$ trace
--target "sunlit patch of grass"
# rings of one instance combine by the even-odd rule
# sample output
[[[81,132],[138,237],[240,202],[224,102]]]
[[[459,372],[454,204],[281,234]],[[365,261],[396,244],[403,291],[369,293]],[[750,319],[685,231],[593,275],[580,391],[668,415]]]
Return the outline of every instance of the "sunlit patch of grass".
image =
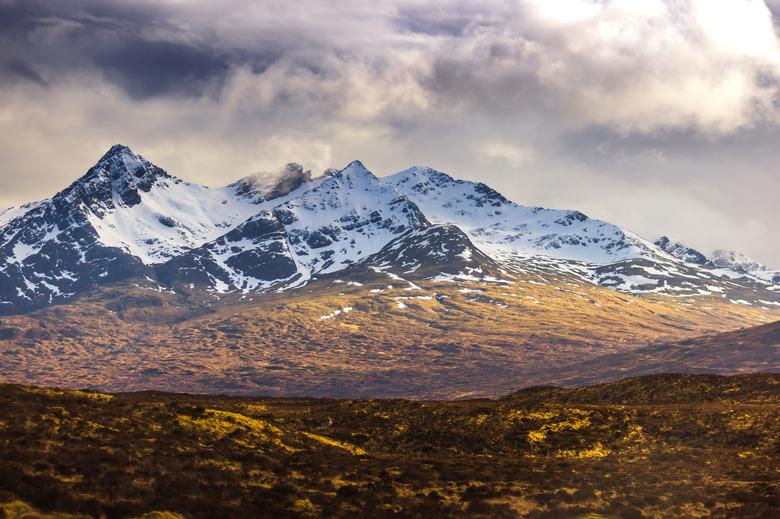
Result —
[[[300,514],[304,517],[318,517],[320,512],[319,508],[312,504],[309,499],[304,498],[295,501],[291,507],[293,511]]]
[[[732,410],[727,414],[728,426],[729,428],[736,431],[744,431],[755,427],[756,423],[755,417],[753,415],[746,413],[742,413]]]
[[[26,391],[37,393],[49,396],[62,396],[66,395],[72,397],[85,398],[103,403],[111,401],[115,396],[112,395],[94,392],[90,392],[74,390],[65,390],[44,388],[40,388],[25,386],[20,386]]]
[[[599,458],[607,456],[614,452],[610,449],[606,448],[599,442],[592,447],[580,450],[561,450],[555,451],[555,456],[566,458]]]
[[[4,519],[91,519],[89,515],[75,514],[67,514],[59,512],[52,514],[42,513],[29,504],[19,500],[15,500],[10,502],[0,504],[0,516]]]
[[[320,435],[305,431],[302,431],[301,434],[318,442],[324,445],[327,445],[339,448],[356,455],[366,455],[367,453],[365,450],[349,443],[339,441]]]
[[[255,404],[242,403],[237,406],[237,408],[240,412],[245,415],[250,416],[254,414],[264,414],[268,412],[268,406],[265,405]]]
[[[294,448],[285,444],[282,440],[283,432],[276,427],[265,421],[249,417],[239,413],[210,409],[206,409],[198,416],[194,417],[181,414],[177,415],[177,424],[183,428],[193,430],[198,433],[217,440],[235,435],[234,441],[246,447],[258,448],[263,445],[272,445],[290,452],[295,452]],[[234,435],[242,432],[246,434]]]

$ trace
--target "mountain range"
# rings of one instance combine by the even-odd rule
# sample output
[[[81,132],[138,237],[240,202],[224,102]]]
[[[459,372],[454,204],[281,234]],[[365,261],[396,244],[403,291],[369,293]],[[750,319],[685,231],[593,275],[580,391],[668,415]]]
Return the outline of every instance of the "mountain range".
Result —
[[[145,275],[171,288],[184,283],[220,292],[297,288],[322,275],[375,261],[374,255],[386,248],[401,251],[396,261],[383,262],[410,271],[437,254],[449,252],[440,264],[463,263],[461,271],[446,274],[458,278],[485,277],[485,271],[499,269],[504,277],[529,266],[543,270],[569,272],[586,281],[628,293],[702,294],[711,292],[726,293],[745,286],[758,293],[780,290],[780,274],[735,252],[719,251],[711,258],[664,237],[652,243],[614,225],[592,219],[579,212],[526,207],[515,204],[484,184],[457,180],[429,168],[414,168],[379,179],[356,160],[341,171],[331,170],[316,179],[294,163],[275,173],[249,176],[222,188],[214,189],[181,181],[120,144],[108,151],[85,175],[50,199],[0,212],[0,313],[17,314],[61,302],[93,286]],[[434,228],[437,238],[457,241],[458,252],[428,242]],[[411,246],[415,254],[402,253]]]
[[[0,224],[0,350],[7,362],[0,375],[6,380],[48,381],[40,355],[53,360],[61,381],[112,389],[160,387],[172,390],[290,393],[319,389],[329,394],[386,394],[394,372],[411,379],[437,372],[426,362],[438,358],[442,388],[421,382],[399,396],[452,396],[455,383],[471,380],[457,395],[494,395],[500,388],[515,389],[545,361],[560,366],[658,343],[772,321],[780,317],[780,273],[734,252],[718,251],[709,257],[663,236],[653,243],[619,227],[572,210],[554,210],[517,205],[484,184],[458,180],[430,168],[416,167],[379,179],[358,161],[315,177],[295,163],[274,172],[250,175],[220,189],[180,181],[123,145],[115,145],[82,177],[51,198],[2,211]],[[215,365],[190,358],[189,346],[206,343],[220,350],[233,347],[247,354]],[[105,356],[124,359],[123,377],[85,376],[84,364]],[[369,356],[374,371],[352,389],[343,386]],[[293,357],[280,345],[287,340],[312,346]],[[295,367],[309,358],[311,383],[301,383]],[[433,350],[409,354],[406,344],[424,344]],[[154,358],[163,347],[176,370]],[[335,338],[346,348],[317,353]],[[338,331],[328,339],[321,328],[338,323]],[[393,362],[375,363],[383,355],[393,356]],[[483,378],[492,376],[501,383],[494,387]]]

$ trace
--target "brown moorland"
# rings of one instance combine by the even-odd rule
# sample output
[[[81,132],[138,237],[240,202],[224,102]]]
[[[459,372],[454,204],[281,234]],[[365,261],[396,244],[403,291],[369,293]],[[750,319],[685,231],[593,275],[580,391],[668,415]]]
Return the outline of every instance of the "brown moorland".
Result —
[[[584,389],[529,388],[499,400],[443,401],[288,399],[204,396],[150,392],[111,395],[12,385],[0,385],[0,515],[7,518],[36,517],[186,518],[241,517],[415,517],[629,518],[778,517],[780,508],[780,374],[724,377],[696,375],[647,376]]]
[[[110,391],[160,390],[196,393],[284,396],[377,397],[432,399],[499,397],[521,387],[569,380],[576,385],[578,375],[591,376],[584,384],[628,377],[600,361],[606,355],[625,354],[649,345],[654,346],[747,327],[780,319],[780,308],[770,302],[748,305],[731,302],[741,294],[676,297],[655,294],[629,295],[579,281],[564,274],[519,274],[509,281],[429,281],[421,274],[411,282],[378,272],[366,272],[343,279],[331,275],[297,290],[279,293],[217,294],[177,286],[175,294],[149,280],[101,287],[66,304],[0,320],[0,381]],[[726,356],[736,363],[719,366],[719,373],[739,373],[745,367],[738,358]],[[714,367],[691,361],[681,367],[710,371]],[[559,373],[554,371],[586,360],[595,363],[589,368],[570,367]],[[772,371],[766,362],[749,366],[751,371]],[[674,370],[675,358],[661,364],[664,371]]]

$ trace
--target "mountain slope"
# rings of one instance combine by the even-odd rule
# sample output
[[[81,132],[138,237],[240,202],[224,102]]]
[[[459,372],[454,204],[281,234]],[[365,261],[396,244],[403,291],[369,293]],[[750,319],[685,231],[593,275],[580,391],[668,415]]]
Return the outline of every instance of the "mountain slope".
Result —
[[[457,227],[446,225],[433,225],[420,229],[414,230],[399,237],[389,243],[379,251],[356,265],[362,268],[368,267],[378,272],[386,272],[392,277],[403,276],[410,279],[442,281],[446,280],[477,281],[495,281],[511,279],[501,265],[475,247],[467,235]],[[350,270],[344,274],[353,274]]]
[[[545,379],[570,386],[578,386],[597,383],[611,382],[627,377],[660,373],[711,373],[725,375],[759,372],[780,372],[780,321],[718,334],[704,336],[676,342],[650,345],[633,351],[609,355],[559,369],[541,376],[540,381]]]
[[[283,226],[270,210],[263,210],[226,234],[215,240],[182,254],[155,268],[159,280],[171,286],[184,283],[193,286],[206,287],[222,292],[233,290],[256,290],[269,287],[280,281],[300,275],[286,238]]]
[[[511,202],[494,190],[483,184],[457,180],[443,173],[427,168],[416,167],[383,179],[415,202],[432,222],[458,226],[484,251],[491,256],[514,255],[541,255],[562,259],[601,264],[648,255],[652,247],[646,242],[614,225],[591,219],[579,212],[523,207]]]
[[[104,286],[74,298],[69,304],[50,307],[23,316],[3,317],[0,326],[0,380],[112,391],[158,389],[189,392],[289,396],[447,398],[497,397],[524,386],[538,384],[552,369],[617,353],[626,353],[650,344],[669,343],[755,324],[770,316],[780,320],[780,312],[728,302],[714,295],[682,300],[663,296],[631,296],[583,282],[572,275],[513,274],[514,278],[491,276],[492,264],[473,255],[460,266],[483,270],[470,276],[448,275],[432,282],[430,274],[438,271],[436,255],[406,267],[393,241],[371,261],[319,277],[302,287],[282,291],[221,293],[186,287],[172,291],[149,280]],[[440,233],[442,245],[448,249],[459,233],[435,226],[396,239],[429,242]]]
[[[465,232],[477,247],[508,268],[521,271],[566,272],[577,276],[586,281],[627,293],[660,293],[681,296],[734,293],[736,288],[748,288],[736,299],[757,302],[761,297],[744,296],[745,292],[765,295],[764,300],[775,301],[776,297],[765,283],[767,276],[745,276],[744,269],[727,267],[723,269],[709,268],[718,266],[695,251],[663,239],[654,244],[612,224],[592,219],[577,211],[552,210],[515,204],[484,184],[454,179],[446,174],[427,168],[415,167],[382,179],[413,200],[433,223],[457,226]]]
[[[280,172],[250,176],[223,188],[214,189],[185,182],[175,178],[124,146],[115,145],[86,174],[50,199],[7,210],[0,214],[0,220],[5,222],[0,231],[0,314],[21,313],[65,300],[94,286],[134,277],[154,277],[153,265],[175,258],[224,235],[251,216],[260,212],[264,204],[280,203],[293,191],[312,182],[309,174],[293,163]]]
[[[0,347],[2,380],[107,390],[156,389],[213,393],[440,398],[499,396],[524,385],[576,376],[556,369],[617,354],[780,319],[780,286],[752,274],[688,261],[681,248],[659,247],[613,225],[588,218],[580,213],[518,206],[483,184],[460,181],[426,168],[415,168],[388,178],[378,179],[358,161],[314,179],[296,163],[270,173],[251,175],[225,187],[213,189],[181,182],[122,146],[116,146],[83,177],[50,199],[0,213]],[[774,359],[766,355],[759,360],[741,357],[742,366],[756,370],[773,368]],[[611,372],[608,364],[594,364],[594,378]]]

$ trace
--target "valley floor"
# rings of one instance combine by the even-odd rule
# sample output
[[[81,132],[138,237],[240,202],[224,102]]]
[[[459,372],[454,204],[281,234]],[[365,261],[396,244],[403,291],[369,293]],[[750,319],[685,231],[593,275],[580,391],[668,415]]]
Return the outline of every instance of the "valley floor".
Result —
[[[531,388],[498,400],[444,401],[291,399],[204,396],[147,392],[109,395],[10,385],[0,385],[0,517],[132,517],[159,518],[264,517],[495,517],[555,518],[780,517],[780,374],[729,376],[656,375],[582,389]]]

